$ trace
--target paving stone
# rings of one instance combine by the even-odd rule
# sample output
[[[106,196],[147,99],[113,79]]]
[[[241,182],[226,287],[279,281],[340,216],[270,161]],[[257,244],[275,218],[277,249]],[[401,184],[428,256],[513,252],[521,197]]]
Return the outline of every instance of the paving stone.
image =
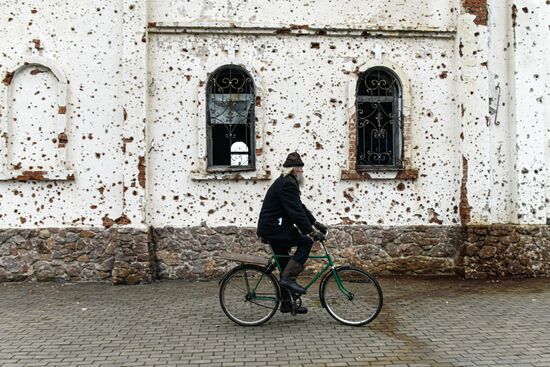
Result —
[[[0,366],[73,366],[77,367],[130,366],[375,366],[439,367],[510,366],[550,366],[547,341],[550,337],[550,279],[530,279],[493,282],[488,280],[465,281],[455,278],[382,278],[385,304],[380,316],[369,325],[357,328],[341,325],[331,318],[318,304],[315,291],[308,295],[309,314],[295,317],[278,313],[268,322],[260,327],[246,328],[238,326],[225,317],[219,305],[216,282],[163,281],[141,286],[115,286],[95,283],[62,284],[56,283],[9,283],[0,285]]]

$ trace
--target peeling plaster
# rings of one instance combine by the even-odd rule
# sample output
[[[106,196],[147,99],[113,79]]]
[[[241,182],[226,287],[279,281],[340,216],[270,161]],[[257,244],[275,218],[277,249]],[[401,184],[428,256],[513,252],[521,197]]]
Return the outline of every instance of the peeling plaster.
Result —
[[[467,187],[468,175],[468,161],[463,155],[462,160],[462,177],[461,181],[460,202],[459,209],[461,224],[465,225],[470,222],[470,208],[468,200],[468,191]]]
[[[487,0],[462,0],[462,5],[467,13],[475,15],[474,24],[479,25],[486,26],[488,17],[487,4]]]
[[[139,158],[138,167],[139,174],[138,175],[138,179],[140,186],[144,188],[145,186],[146,179],[145,166],[145,158],[144,156],[140,156]]]

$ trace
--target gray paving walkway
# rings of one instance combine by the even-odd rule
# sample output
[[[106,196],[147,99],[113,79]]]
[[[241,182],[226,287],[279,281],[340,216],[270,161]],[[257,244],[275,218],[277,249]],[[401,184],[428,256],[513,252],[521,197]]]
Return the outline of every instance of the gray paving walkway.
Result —
[[[0,366],[287,366],[550,366],[550,279],[536,279],[493,282],[489,281],[464,281],[456,279],[428,279],[387,278],[380,280],[385,292],[385,305],[379,318],[366,327],[356,328],[339,325],[321,308],[313,307],[308,315],[295,317],[279,314],[261,327],[245,328],[235,325],[225,317],[218,304],[216,282],[191,283],[182,281],[168,281],[142,286],[114,286],[103,284],[78,284],[68,285],[45,283],[0,284]],[[316,306],[316,291],[306,303]]]

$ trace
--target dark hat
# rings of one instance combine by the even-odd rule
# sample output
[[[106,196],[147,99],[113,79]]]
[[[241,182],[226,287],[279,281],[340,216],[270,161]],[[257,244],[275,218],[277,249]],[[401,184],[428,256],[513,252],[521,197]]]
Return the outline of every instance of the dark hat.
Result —
[[[286,160],[283,164],[283,167],[303,167],[304,165],[303,161],[301,159],[300,155],[296,152],[292,152],[287,156]]]

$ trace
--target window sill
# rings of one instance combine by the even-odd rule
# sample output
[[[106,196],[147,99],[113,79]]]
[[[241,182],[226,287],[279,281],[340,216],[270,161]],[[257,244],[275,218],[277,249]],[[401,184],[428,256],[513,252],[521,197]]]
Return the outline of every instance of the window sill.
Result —
[[[350,170],[341,170],[341,180],[414,180],[418,178],[418,169],[406,168],[407,169],[389,170],[379,170],[381,169],[373,170],[360,171]]]
[[[254,172],[257,170],[253,167],[238,167],[222,166],[218,166],[216,167],[211,167],[206,169],[206,173],[210,174],[221,173],[231,174],[245,172]]]
[[[0,181],[75,181],[74,171],[65,169],[49,171],[39,170],[5,170],[0,171]]]
[[[254,181],[271,180],[271,172],[268,170],[246,171],[234,171],[214,172],[203,170],[199,171],[191,171],[191,179],[195,181],[219,180],[222,181],[242,181],[240,180]]]

